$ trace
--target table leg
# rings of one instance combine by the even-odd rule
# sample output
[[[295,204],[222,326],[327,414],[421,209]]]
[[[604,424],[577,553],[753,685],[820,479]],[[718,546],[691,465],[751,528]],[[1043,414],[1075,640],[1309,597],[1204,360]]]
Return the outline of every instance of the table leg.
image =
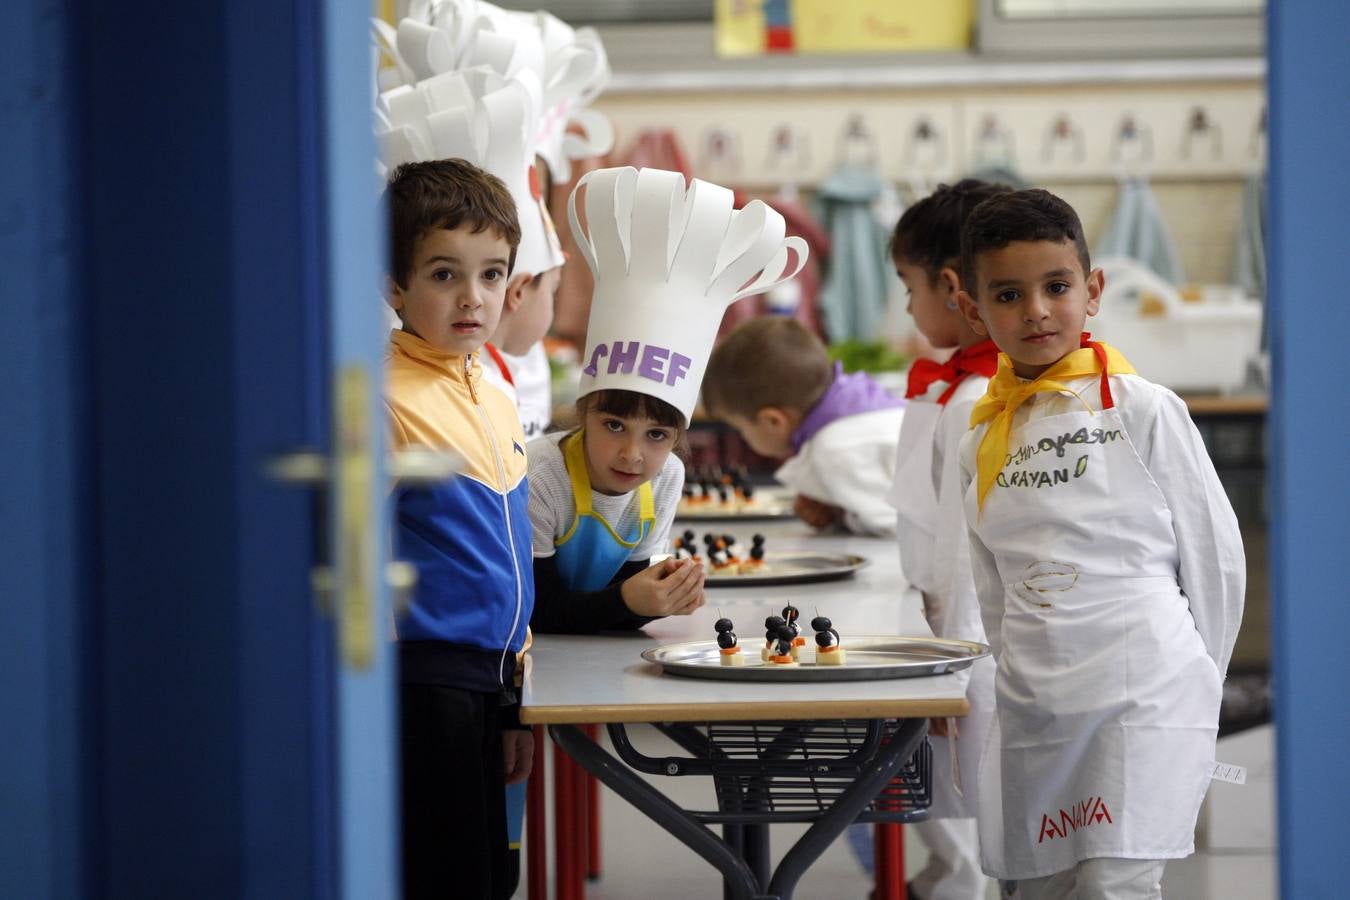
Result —
[[[900,823],[878,823],[874,830],[874,839],[876,860],[875,875],[877,900],[906,900],[907,895],[904,874],[903,827]]]
[[[769,884],[772,872],[771,861],[770,826],[764,822],[744,825],[744,847],[743,856],[761,888]]]
[[[752,900],[760,894],[753,874],[743,859],[736,855],[723,840],[634,773],[593,741],[588,740],[575,725],[551,725],[550,731],[556,746],[562,748],[581,766],[720,871],[723,875],[729,900]]]
[[[849,787],[844,790],[832,806],[820,816],[786,854],[776,870],[770,883],[768,893],[783,900],[790,900],[797,883],[808,868],[861,812],[895,775],[918,748],[926,733],[927,721],[921,718],[902,720],[888,743],[883,746],[869,765]]]
[[[572,788],[572,763],[566,752],[557,744],[556,735],[553,759],[554,782],[555,892],[556,900],[580,900],[574,890],[576,854],[575,850],[574,799]]]
[[[574,859],[572,864],[573,882],[569,889],[574,900],[582,900],[585,896],[585,882],[589,843],[588,774],[578,766],[574,760],[569,759],[568,764],[571,774],[571,790],[573,818],[572,822]]]
[[[548,863],[547,844],[545,749],[545,736],[543,726],[535,726],[533,730],[534,740],[533,767],[527,786],[526,834],[527,900],[547,900],[547,867]]]
[[[588,880],[594,881],[600,879],[602,875],[601,823],[600,812],[601,793],[599,781],[588,773],[584,773],[587,791],[588,857],[586,861],[586,873]],[[593,723],[585,727],[587,737],[594,741],[598,741],[598,726]]]
[[[732,852],[742,857],[744,856],[744,826],[740,824],[727,823],[722,825],[722,837]],[[733,895],[730,883],[724,881],[723,900],[731,900]]]

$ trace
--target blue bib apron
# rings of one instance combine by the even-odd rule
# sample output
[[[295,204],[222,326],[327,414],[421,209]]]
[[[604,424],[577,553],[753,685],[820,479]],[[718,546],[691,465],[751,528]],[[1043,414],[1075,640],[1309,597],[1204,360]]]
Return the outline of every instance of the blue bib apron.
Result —
[[[592,493],[585,460],[583,431],[579,431],[563,440],[563,456],[571,483],[576,514],[567,532],[555,542],[557,568],[568,590],[584,592],[596,591],[608,585],[636,547],[649,535],[655,523],[654,502],[650,482],[645,482],[637,489],[639,505],[639,522],[634,534],[626,538],[618,534],[610,523],[592,509]]]

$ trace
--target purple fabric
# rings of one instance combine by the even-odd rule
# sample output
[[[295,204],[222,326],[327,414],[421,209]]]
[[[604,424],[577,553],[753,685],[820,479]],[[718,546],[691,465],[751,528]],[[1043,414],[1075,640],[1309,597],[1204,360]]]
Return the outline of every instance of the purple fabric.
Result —
[[[844,374],[841,363],[836,361],[832,383],[820,399],[807,413],[800,424],[791,436],[791,442],[795,453],[818,432],[832,422],[842,417],[891,408],[905,406],[905,401],[892,395],[864,373]]]

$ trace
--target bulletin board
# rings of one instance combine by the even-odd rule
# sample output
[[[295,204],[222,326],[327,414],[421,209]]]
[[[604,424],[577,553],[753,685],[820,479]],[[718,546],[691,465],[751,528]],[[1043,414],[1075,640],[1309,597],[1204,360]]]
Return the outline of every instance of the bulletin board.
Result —
[[[716,51],[720,57],[744,57],[775,53],[832,53],[905,51],[966,50],[971,46],[974,0],[850,0],[844,4],[836,0],[715,0]]]

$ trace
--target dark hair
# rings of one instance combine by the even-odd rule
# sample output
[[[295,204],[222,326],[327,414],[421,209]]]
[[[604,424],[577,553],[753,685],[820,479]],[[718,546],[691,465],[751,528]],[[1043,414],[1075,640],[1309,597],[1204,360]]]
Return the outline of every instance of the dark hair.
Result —
[[[461,159],[405,163],[393,171],[386,188],[390,231],[389,270],[394,282],[406,289],[413,267],[416,242],[434,228],[452,230],[467,226],[475,234],[491,228],[511,246],[507,273],[513,269],[521,233],[514,200],[501,179]]]
[[[938,185],[936,190],[906,210],[891,233],[890,254],[894,262],[908,262],[922,267],[932,280],[946,265],[955,268],[961,264],[961,226],[980,202],[998,194],[1005,194],[1013,190],[1006,185],[996,185],[978,178],[964,178],[952,185]]]
[[[584,426],[587,411],[594,411],[622,418],[645,417],[661,426],[673,428],[676,432],[671,448],[673,454],[688,463],[687,423],[679,410],[664,400],[639,392],[620,389],[601,389],[582,396],[576,402],[576,411],[579,423],[572,433]]]
[[[960,266],[960,245],[962,226],[972,210],[984,200],[996,195],[1011,192],[1010,187],[967,177],[953,185],[940,184],[933,193],[905,210],[896,225],[887,248],[892,260],[917,265],[926,271],[931,281],[936,279],[942,268]]]
[[[676,428],[682,435],[687,426],[683,415],[671,404],[659,398],[635,391],[619,389],[602,389],[584,395],[578,399],[576,405],[578,417],[584,420],[587,411],[596,411],[622,418],[644,417],[652,420],[662,426]]]
[[[732,331],[714,349],[704,375],[702,390],[703,403],[709,415],[720,419],[729,414],[748,419],[765,407],[774,406],[804,412],[812,408],[832,382],[833,367],[823,341],[794,318],[782,316],[762,316],[747,321]]]
[[[982,202],[969,214],[961,233],[961,279],[970,295],[978,297],[975,280],[976,261],[980,254],[1005,247],[1011,243],[1024,241],[1073,242],[1085,277],[1090,271],[1090,258],[1080,219],[1072,207],[1062,199],[1042,189],[1029,189],[998,194]]]

